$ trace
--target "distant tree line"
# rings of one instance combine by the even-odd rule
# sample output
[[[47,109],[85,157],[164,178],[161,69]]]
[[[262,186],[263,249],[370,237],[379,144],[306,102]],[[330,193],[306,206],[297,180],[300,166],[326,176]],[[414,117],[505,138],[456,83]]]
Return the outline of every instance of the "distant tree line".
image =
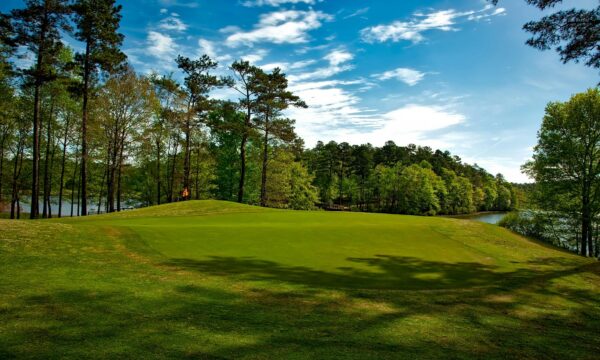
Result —
[[[480,167],[463,163],[460,158],[449,153],[414,145],[400,146],[390,141],[380,148],[369,145],[353,145],[331,142],[325,144],[320,142],[312,149],[305,151],[303,156],[308,168],[315,176],[314,184],[318,187],[320,204],[326,208],[422,215],[451,214],[464,214],[480,211],[506,211],[517,207],[517,196],[511,184],[506,181],[502,175],[493,176]]]
[[[174,60],[179,70],[177,74],[138,75],[129,64],[120,49],[124,37],[118,32],[121,8],[112,0],[27,0],[23,8],[0,15],[0,206],[11,212],[11,218],[18,218],[24,201],[32,198],[30,218],[87,215],[92,212],[114,212],[132,206],[144,206],[184,200],[213,198],[281,208],[302,209],[321,208],[413,214],[458,214],[484,210],[507,210],[516,206],[515,192],[500,174],[494,177],[479,167],[465,164],[448,153],[411,145],[403,147],[390,142],[381,148],[330,142],[307,150],[295,132],[294,121],[284,116],[290,107],[306,107],[305,102],[289,90],[287,76],[279,68],[267,72],[243,60],[234,61],[225,76],[214,75],[218,63],[206,55],[193,59],[181,56]],[[238,94],[238,100],[223,101],[212,98],[210,93],[219,88],[230,88]],[[16,68],[15,61],[25,47],[32,61],[28,68]],[[70,36],[81,44],[83,50],[78,54],[66,45],[62,36]]]

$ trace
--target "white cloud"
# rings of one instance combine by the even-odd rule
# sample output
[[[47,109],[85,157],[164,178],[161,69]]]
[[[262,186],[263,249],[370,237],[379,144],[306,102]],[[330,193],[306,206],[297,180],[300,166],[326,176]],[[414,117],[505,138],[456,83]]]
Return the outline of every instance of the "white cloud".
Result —
[[[218,52],[217,47],[214,42],[205,39],[199,38],[198,43],[199,51],[197,55],[199,57],[205,54],[209,56],[210,58],[219,62],[226,62],[232,59],[231,55],[227,54],[222,55]]]
[[[297,92],[309,105],[309,109],[292,109],[291,114],[297,121],[297,131],[305,140],[308,146],[312,146],[318,141],[344,141],[354,144],[370,143],[376,146],[382,146],[385,142],[390,140],[403,145],[412,143],[444,149],[455,147],[457,138],[463,139],[462,133],[447,133],[448,129],[464,123],[466,119],[465,115],[436,106],[409,104],[387,113],[381,114],[358,106],[359,99],[339,87],[332,87]]]
[[[294,4],[303,3],[311,5],[314,5],[316,1],[314,0],[250,0],[242,3],[242,5],[247,7],[264,6],[269,6],[276,7],[280,6],[284,4]]]
[[[331,51],[323,59],[329,63],[329,66],[317,69],[312,71],[299,74],[293,74],[288,76],[290,83],[298,83],[299,81],[325,79],[331,77],[339,73],[353,69],[353,65],[349,64],[345,64],[353,59],[355,57],[350,53],[343,49],[339,49]]]
[[[417,134],[438,130],[465,122],[465,116],[461,114],[450,111],[442,107],[436,106],[429,106],[412,104],[408,104],[403,107],[384,114],[383,118],[387,120],[382,128],[378,130],[382,132],[381,135],[388,134],[410,133]]]
[[[160,13],[162,14],[166,14],[168,11],[169,10],[165,8],[161,8],[163,9],[160,9]]]
[[[317,61],[314,60],[302,60],[304,61],[288,62],[274,62],[260,65],[261,68],[266,71],[271,71],[276,68],[279,68],[285,71],[290,70],[296,70],[304,68],[313,64]]]
[[[413,69],[407,68],[397,68],[397,69],[384,72],[385,73],[376,74],[372,76],[383,81],[383,80],[396,79],[405,83],[410,86],[413,86],[419,83],[425,77],[425,73]]]
[[[409,41],[415,43],[422,42],[425,38],[423,33],[434,30],[443,31],[454,31],[458,29],[455,26],[457,21],[461,19],[468,21],[476,21],[493,16],[501,15],[505,14],[505,9],[501,8],[494,9],[492,5],[487,5],[482,10],[461,12],[453,9],[443,10],[432,12],[426,14],[422,13],[415,14],[413,18],[408,21],[395,21],[390,24],[373,26],[361,30],[361,36],[364,42],[383,42],[390,41],[394,42],[405,41]]]
[[[321,27],[323,21],[328,21],[332,19],[331,16],[320,11],[308,10],[309,11],[287,10],[263,14],[260,17],[259,23],[255,25],[255,29],[246,32],[234,27],[227,27],[221,30],[223,32],[233,32],[226,38],[226,43],[230,46],[234,47],[242,44],[249,45],[259,42],[268,42],[278,44],[290,43],[295,44],[308,42],[308,32]]]
[[[182,32],[186,30],[188,27],[188,25],[184,23],[184,22],[180,20],[177,14],[173,13],[172,16],[170,16],[164,19],[159,22],[158,28],[163,30],[170,31]]]
[[[177,51],[177,45],[173,39],[168,35],[164,34],[154,31],[149,31],[147,38],[148,46],[148,50],[149,54],[159,58],[164,58],[167,56],[172,57]]]
[[[305,140],[308,146],[314,145],[317,140],[334,140],[340,138],[335,135],[337,131],[344,132],[347,127],[364,126],[370,123],[369,111],[358,106],[360,99],[350,91],[346,90],[343,86],[343,82],[332,80],[326,81],[306,82],[294,84],[289,88],[310,106],[306,109],[290,109],[287,115],[297,120],[297,131]]]
[[[184,8],[197,8],[199,5],[199,3],[195,1],[189,1],[169,0],[159,0],[159,3],[165,6],[186,7]]]
[[[350,70],[354,67],[351,65],[345,65],[343,66],[331,66],[314,70],[309,72],[298,74],[289,75],[288,78],[291,83],[295,83],[300,81],[309,80],[313,80],[324,79],[329,78],[339,73]]]
[[[214,44],[210,41],[205,39],[199,39],[198,41],[198,45],[200,49],[200,54],[205,54],[212,58],[216,58],[218,56],[217,55]]]
[[[314,60],[309,60],[304,60],[291,63],[289,66],[290,69],[301,69],[316,63],[316,61]]]
[[[255,52],[243,55],[240,58],[252,64],[259,62],[264,59],[265,55],[266,57],[268,53],[268,51],[263,49],[260,49],[256,51]]]
[[[327,56],[326,54],[325,59],[333,66],[337,66],[341,64],[349,61],[353,59],[354,55],[345,50],[341,49],[340,49],[330,52]]]
[[[364,8],[359,9],[352,13],[344,17],[344,19],[347,19],[362,15],[368,12],[371,9],[368,7]]]

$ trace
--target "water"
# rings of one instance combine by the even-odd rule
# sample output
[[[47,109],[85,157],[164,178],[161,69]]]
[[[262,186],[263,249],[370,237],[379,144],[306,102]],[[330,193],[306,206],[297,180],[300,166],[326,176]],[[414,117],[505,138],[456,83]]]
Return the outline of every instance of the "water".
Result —
[[[509,213],[503,212],[489,212],[487,213],[481,213],[466,215],[450,216],[448,217],[456,218],[472,220],[496,225]]]
[[[508,214],[506,213],[482,213],[484,214],[479,214],[473,215],[470,217],[468,217],[469,219],[486,223],[493,224],[497,224]]]
[[[62,203],[62,216],[68,217],[71,213],[71,203],[69,197],[64,197]],[[22,197],[20,204],[22,213],[29,213],[31,208],[29,197]],[[88,214],[92,215],[98,213],[97,200],[88,200]],[[57,216],[58,212],[58,196],[51,196],[51,206],[52,216]],[[122,208],[132,208],[139,207],[140,203],[130,200],[122,201]],[[78,211],[78,206],[76,201],[73,205],[73,212],[76,217]],[[43,206],[42,200],[40,200],[39,209],[41,215]],[[105,209],[104,201],[100,209],[100,213],[103,213]],[[10,211],[10,206],[7,211]]]

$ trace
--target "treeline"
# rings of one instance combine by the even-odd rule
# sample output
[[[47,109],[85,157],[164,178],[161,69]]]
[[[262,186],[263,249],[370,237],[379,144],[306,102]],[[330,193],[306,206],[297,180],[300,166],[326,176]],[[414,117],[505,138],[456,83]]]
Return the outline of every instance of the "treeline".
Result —
[[[515,208],[517,204],[517,195],[512,186],[500,174],[494,177],[480,167],[464,164],[458,156],[452,156],[449,152],[413,145],[399,146],[390,141],[380,148],[369,145],[353,145],[332,142],[325,144],[319,142],[316,147],[305,152],[304,157],[310,171],[315,174],[314,184],[319,190],[320,205],[327,208],[423,215],[450,214],[464,214],[480,211],[506,211]]]
[[[352,146],[346,143],[320,143],[313,149],[305,150],[303,142],[294,131],[294,121],[284,116],[289,107],[307,107],[303,101],[289,90],[286,75],[278,69],[268,72],[241,60],[228,65],[228,74],[217,76],[217,62],[205,55],[195,60],[181,56],[175,60],[179,73],[143,76],[136,73],[120,50],[123,37],[118,31],[121,8],[112,0],[29,0],[24,7],[0,16],[0,207],[6,207],[12,218],[19,218],[23,203],[30,202],[32,218],[119,211],[127,207],[145,206],[183,200],[213,198],[281,208],[306,209],[321,208],[415,214],[458,214],[484,210],[507,210],[516,206],[515,193],[502,176],[492,176],[479,167],[467,165],[448,153],[415,146],[400,147],[390,142],[380,149],[368,145]],[[210,95],[217,88],[229,88],[239,95],[237,101],[216,100]],[[13,63],[24,47],[33,61],[29,68],[20,69]],[[80,42],[84,51],[76,53],[64,44],[63,35]]]

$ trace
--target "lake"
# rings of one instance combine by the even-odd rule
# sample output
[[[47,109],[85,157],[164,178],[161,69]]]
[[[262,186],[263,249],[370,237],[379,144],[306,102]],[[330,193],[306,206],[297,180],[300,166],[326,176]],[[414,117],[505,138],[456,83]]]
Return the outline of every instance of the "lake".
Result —
[[[71,213],[71,203],[69,197],[63,197],[62,216],[69,217]],[[30,197],[23,196],[20,203],[22,213],[29,213],[31,208],[30,201]],[[98,214],[97,199],[88,200],[88,215]],[[58,213],[58,196],[51,196],[51,206],[52,216],[56,216]],[[140,206],[140,203],[132,200],[122,201],[122,208],[135,208]],[[78,204],[74,202],[73,207],[74,214],[76,215],[78,211]],[[39,210],[41,215],[43,207],[43,203],[40,198]],[[103,204],[100,209],[100,212],[103,213],[105,209]],[[8,207],[7,211],[10,211],[10,207]]]
[[[464,215],[452,216],[447,216],[453,218],[467,219],[492,224],[497,224],[509,213],[505,212],[483,212],[485,213],[480,213]]]

